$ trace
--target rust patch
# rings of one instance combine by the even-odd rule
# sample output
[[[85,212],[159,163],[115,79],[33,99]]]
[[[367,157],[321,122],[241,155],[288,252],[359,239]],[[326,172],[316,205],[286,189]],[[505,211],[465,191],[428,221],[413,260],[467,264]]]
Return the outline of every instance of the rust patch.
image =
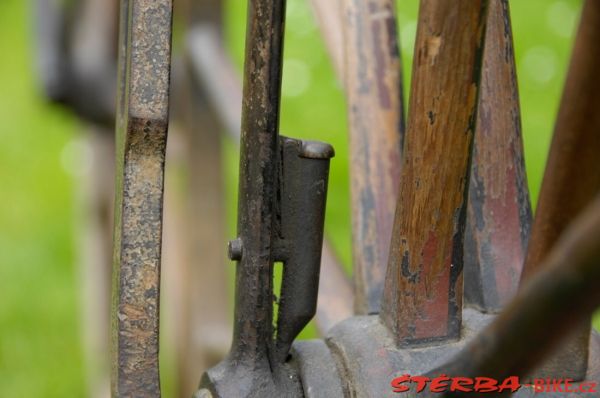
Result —
[[[127,0],[122,2],[119,63],[120,90],[117,123],[117,178],[115,210],[113,293],[113,361],[112,394],[116,397],[137,396],[160,397],[160,385],[158,357],[159,305],[164,163],[167,137],[172,5],[170,0]]]

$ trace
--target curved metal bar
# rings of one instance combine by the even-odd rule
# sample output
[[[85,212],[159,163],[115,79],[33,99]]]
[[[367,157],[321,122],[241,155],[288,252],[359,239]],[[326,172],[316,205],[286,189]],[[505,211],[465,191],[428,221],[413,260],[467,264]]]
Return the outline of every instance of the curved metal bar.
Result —
[[[147,396],[160,397],[160,385],[158,360],[159,306],[164,166],[168,120],[172,11],[172,0],[121,0],[119,60],[119,89],[116,142],[117,154],[114,245],[113,296],[112,322],[113,326],[113,352],[112,397]]]

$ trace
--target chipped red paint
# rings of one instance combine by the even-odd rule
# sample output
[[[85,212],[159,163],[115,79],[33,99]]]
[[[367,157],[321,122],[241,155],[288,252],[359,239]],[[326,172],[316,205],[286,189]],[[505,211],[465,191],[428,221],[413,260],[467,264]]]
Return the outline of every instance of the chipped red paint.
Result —
[[[521,123],[515,63],[508,5],[507,0],[494,0],[490,2],[477,125],[474,147],[469,197],[469,206],[465,244],[465,299],[468,304],[487,312],[498,312],[514,294],[518,286],[531,219],[531,209],[527,187],[521,135]]]
[[[524,254],[519,232],[521,226],[519,216],[519,208],[515,200],[518,196],[516,187],[514,183],[516,177],[514,168],[508,168],[505,181],[506,185],[502,196],[495,199],[492,194],[488,202],[490,215],[492,219],[487,221],[494,223],[490,230],[489,239],[492,250],[492,259],[504,258],[505,264],[496,264],[494,269],[496,277],[496,286],[499,302],[501,306],[505,305],[515,294],[522,267]]]
[[[446,335],[448,332],[448,312],[447,305],[448,297],[442,293],[450,291],[450,274],[446,268],[452,266],[451,262],[450,251],[446,251],[448,255],[443,260],[444,267],[438,270],[433,265],[440,250],[438,240],[434,231],[430,231],[429,236],[424,246],[422,254],[422,275],[424,279],[424,289],[422,293],[426,296],[418,303],[419,307],[416,309],[419,315],[416,319],[414,335],[416,339],[426,339]],[[451,239],[445,244],[451,246]]]

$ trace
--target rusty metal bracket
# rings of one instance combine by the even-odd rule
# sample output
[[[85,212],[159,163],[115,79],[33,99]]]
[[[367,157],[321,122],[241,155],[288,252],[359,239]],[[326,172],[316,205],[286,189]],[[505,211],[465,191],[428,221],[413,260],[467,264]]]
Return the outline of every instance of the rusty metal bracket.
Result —
[[[228,244],[230,257],[237,262],[233,345],[229,355],[224,361],[204,374],[197,396],[240,397],[265,397],[302,396],[302,389],[297,376],[297,370],[288,360],[289,349],[296,336],[315,314],[323,234],[324,214],[330,158],[334,155],[332,146],[323,143],[297,140],[281,136],[278,131],[280,102],[285,4],[284,0],[250,0],[248,17],[242,114],[238,230],[238,238]],[[277,325],[273,325],[274,309],[273,267],[275,262],[283,262],[284,266]]]
[[[207,372],[203,381],[203,387],[219,397],[230,397],[231,376],[243,370],[249,362],[247,375],[252,378],[262,375],[263,379],[254,379],[246,390],[238,391],[236,396],[275,397],[294,392],[300,393],[295,366],[288,364],[290,348],[295,338],[316,313],[326,199],[330,158],[335,154],[331,145],[313,141],[304,141],[278,136],[279,150],[277,154],[275,186],[273,193],[272,234],[270,247],[265,248],[269,253],[268,271],[272,280],[273,262],[282,262],[284,266],[280,298],[275,297],[272,284],[258,285],[252,282],[240,283],[240,273],[252,273],[247,268],[249,263],[253,261],[251,248],[255,243],[252,236],[247,235],[229,242],[228,249],[230,258],[238,262],[238,273],[236,295],[243,302],[257,295],[263,298],[269,319],[254,319],[263,329],[254,329],[246,321],[242,327],[236,318],[237,327],[234,333],[234,344],[229,358],[216,368]],[[272,327],[273,301],[279,302],[276,327]],[[253,312],[244,313],[244,318],[251,319],[258,312],[255,308]],[[265,377],[272,382],[264,384]],[[240,304],[236,301],[236,311]],[[252,336],[253,342],[247,341]]]

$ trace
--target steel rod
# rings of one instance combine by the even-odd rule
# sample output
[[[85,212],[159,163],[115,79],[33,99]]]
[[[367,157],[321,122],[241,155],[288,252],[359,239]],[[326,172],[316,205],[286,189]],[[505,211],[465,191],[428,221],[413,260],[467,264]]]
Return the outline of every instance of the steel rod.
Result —
[[[272,281],[273,277],[271,248],[276,178],[276,155],[278,148],[278,137],[285,9],[285,2],[281,0],[249,0],[242,111],[238,216],[238,236],[243,245],[243,254],[237,266],[233,345],[230,356],[231,360],[251,363],[268,361],[272,340]]]

